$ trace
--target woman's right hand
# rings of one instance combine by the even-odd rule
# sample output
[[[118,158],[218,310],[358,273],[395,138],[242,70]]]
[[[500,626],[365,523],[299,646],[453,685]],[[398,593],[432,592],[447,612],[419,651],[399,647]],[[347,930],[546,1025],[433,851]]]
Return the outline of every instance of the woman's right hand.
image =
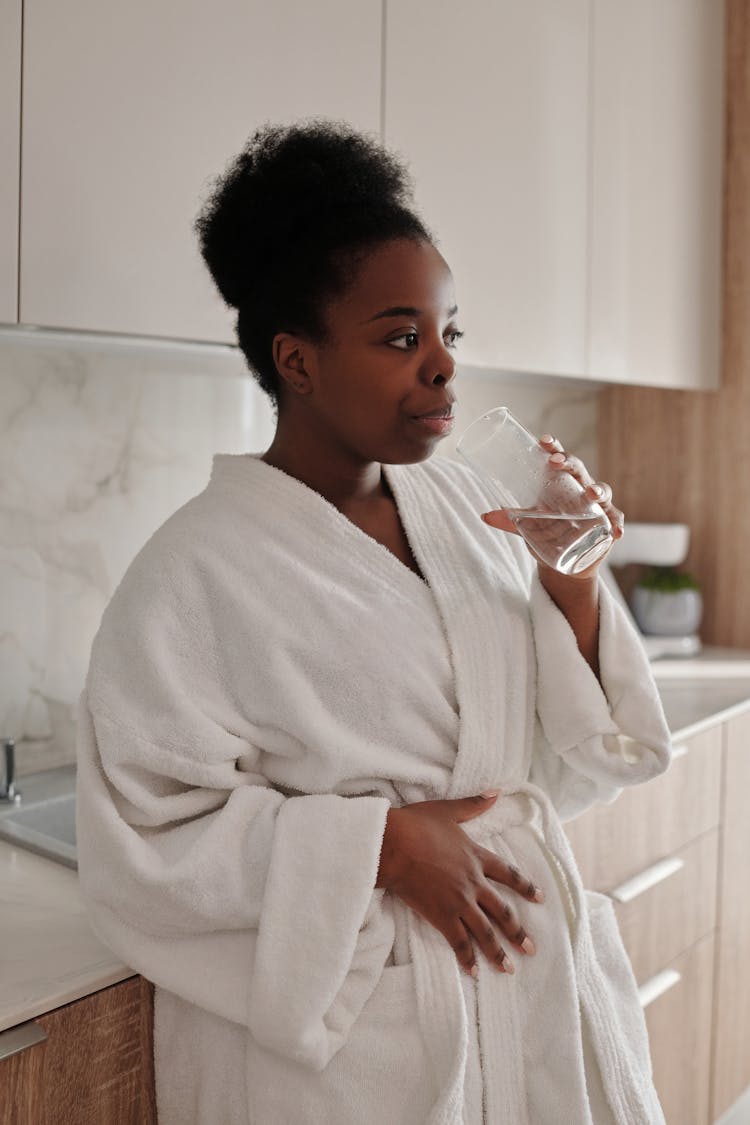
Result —
[[[477,844],[461,829],[460,824],[490,809],[499,795],[495,790],[489,794],[458,799],[423,801],[388,810],[386,825],[376,886],[390,890],[440,932],[453,948],[461,966],[474,977],[477,973],[472,937],[490,962],[502,971],[514,973],[513,965],[499,940],[501,934],[525,953],[535,953],[533,942],[521,926],[514,910],[497,892],[495,884],[502,883],[529,901],[543,902],[543,893],[514,867],[506,864],[495,854]]]

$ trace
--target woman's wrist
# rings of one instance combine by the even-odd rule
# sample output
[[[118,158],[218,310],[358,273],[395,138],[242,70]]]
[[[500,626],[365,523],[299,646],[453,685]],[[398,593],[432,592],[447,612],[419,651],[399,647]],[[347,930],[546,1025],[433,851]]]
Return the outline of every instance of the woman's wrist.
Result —
[[[538,560],[537,565],[540,580],[545,589],[559,607],[564,611],[563,606],[580,608],[589,607],[598,607],[599,589],[598,567],[578,575],[566,575]]]
[[[566,618],[574,633],[580,651],[598,678],[599,674],[599,589],[598,568],[579,576],[566,576],[540,562],[538,568],[540,582],[554,603]]]

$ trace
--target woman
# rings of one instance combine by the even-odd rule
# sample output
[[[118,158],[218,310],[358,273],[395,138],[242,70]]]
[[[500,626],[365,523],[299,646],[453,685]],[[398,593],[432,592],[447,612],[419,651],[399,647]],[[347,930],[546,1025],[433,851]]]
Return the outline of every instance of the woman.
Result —
[[[403,168],[378,145],[340,125],[313,124],[259,130],[222,178],[198,221],[202,252],[223,298],[238,310],[237,337],[251,369],[278,409],[277,434],[265,453],[215,457],[210,483],[161,527],[134,560],[101,621],[80,706],[79,851],[82,887],[96,932],[132,967],[154,982],[157,1098],[161,1125],[347,1125],[380,1121],[389,1125],[544,1125],[561,1120],[602,1125],[662,1122],[635,985],[607,899],[584,892],[559,821],[667,768],[670,737],[637,637],[592,570],[570,579],[536,563],[481,487],[469,469],[431,455],[450,425],[458,323],[450,270],[410,203]],[[582,464],[550,437],[543,442],[558,470],[575,474],[603,504],[618,536],[623,524],[606,485],[594,485]]]

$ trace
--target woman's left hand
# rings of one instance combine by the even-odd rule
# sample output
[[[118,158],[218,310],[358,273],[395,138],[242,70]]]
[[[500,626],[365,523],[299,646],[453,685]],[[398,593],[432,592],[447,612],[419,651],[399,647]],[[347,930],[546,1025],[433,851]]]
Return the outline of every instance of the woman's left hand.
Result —
[[[624,532],[624,513],[612,504],[612,489],[608,483],[594,481],[583,462],[577,457],[565,451],[559,440],[550,435],[544,435],[540,440],[540,445],[550,454],[549,465],[556,470],[569,473],[584,486],[587,497],[601,506],[610,522],[613,539],[620,539]],[[481,518],[491,526],[516,534],[520,534],[504,510],[500,509],[484,513]],[[588,574],[597,568],[597,563],[582,574]]]

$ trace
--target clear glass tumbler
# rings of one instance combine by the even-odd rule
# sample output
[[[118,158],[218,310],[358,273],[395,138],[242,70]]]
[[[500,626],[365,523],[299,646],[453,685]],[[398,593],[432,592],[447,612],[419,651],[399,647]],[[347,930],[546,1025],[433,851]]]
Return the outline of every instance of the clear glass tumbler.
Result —
[[[549,457],[536,438],[519,423],[506,407],[496,407],[475,420],[462,435],[457,445],[457,451],[482,479],[489,491],[537,556],[550,566],[564,574],[576,574],[590,566],[607,553],[612,542],[611,525],[602,507],[588,498],[583,487],[568,471],[550,468]]]

